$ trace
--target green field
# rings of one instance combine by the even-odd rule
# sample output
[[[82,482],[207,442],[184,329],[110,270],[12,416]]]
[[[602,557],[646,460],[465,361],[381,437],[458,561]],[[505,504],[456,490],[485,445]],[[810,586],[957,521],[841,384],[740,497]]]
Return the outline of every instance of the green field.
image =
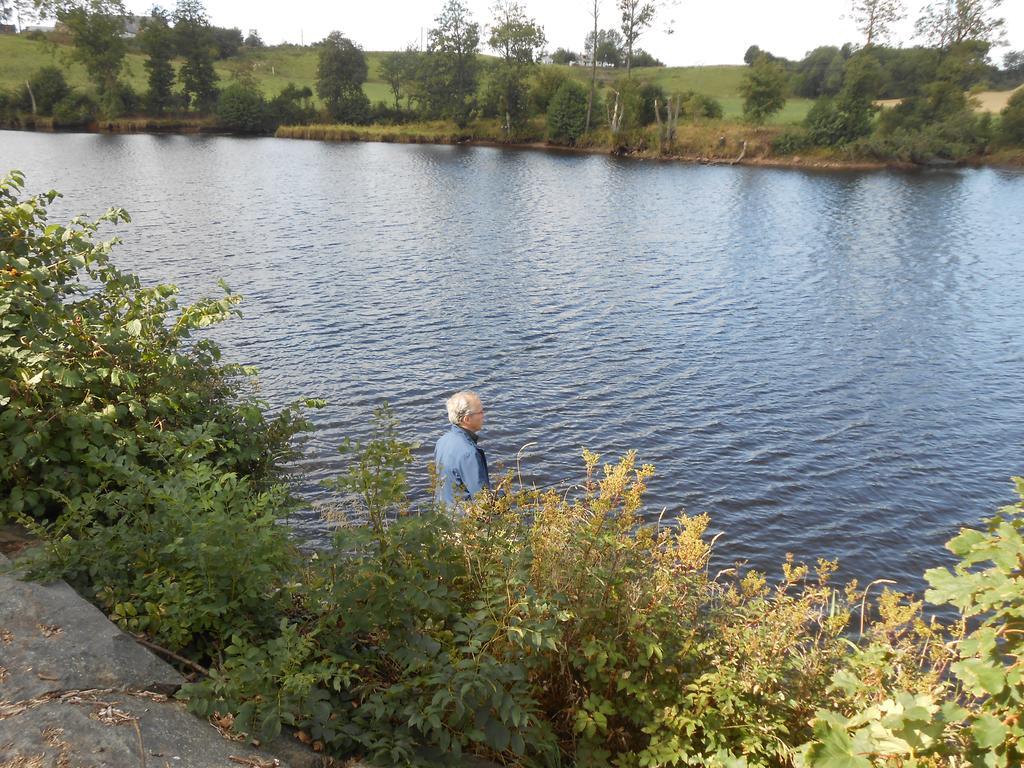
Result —
[[[251,75],[266,96],[274,96],[290,82],[299,86],[316,84],[317,52],[315,48],[286,45],[245,52],[229,60],[215,62],[215,68],[223,83],[238,77]],[[721,102],[726,118],[739,118],[742,113],[742,98],[739,94],[739,86],[746,68],[742,66],[708,66],[700,67],[645,68],[634,70],[634,77],[659,85],[669,94],[692,90],[711,96]],[[18,87],[40,67],[54,65],[64,69],[69,83],[73,86],[91,90],[84,68],[70,57],[71,47],[13,36],[0,36],[0,89],[11,90]],[[371,101],[392,101],[390,89],[379,77],[379,64],[384,52],[366,52],[370,77],[363,87]],[[130,52],[126,60],[125,78],[137,92],[145,92],[146,86],[145,55]],[[806,114],[812,102],[806,99],[793,99],[769,122],[777,124],[799,122]],[[583,68],[550,65],[581,81],[589,82],[589,71]],[[599,69],[599,77],[606,85],[625,75],[620,71]]]
[[[317,55],[315,49],[296,46],[280,46],[247,53],[231,59],[215,62],[215,68],[222,82],[228,82],[244,73],[250,73],[265,96],[275,96],[290,82],[313,87],[316,79]],[[0,89],[11,90],[18,88],[36,71],[45,66],[56,66],[63,69],[70,86],[92,91],[84,67],[71,59],[71,47],[13,36],[2,35],[0,39]],[[143,54],[129,53],[126,59],[124,78],[137,92],[142,93],[147,89],[147,75],[144,65],[146,58]],[[391,92],[387,85],[376,78],[381,53],[369,52],[367,56],[371,79],[363,87],[371,101],[391,100]]]

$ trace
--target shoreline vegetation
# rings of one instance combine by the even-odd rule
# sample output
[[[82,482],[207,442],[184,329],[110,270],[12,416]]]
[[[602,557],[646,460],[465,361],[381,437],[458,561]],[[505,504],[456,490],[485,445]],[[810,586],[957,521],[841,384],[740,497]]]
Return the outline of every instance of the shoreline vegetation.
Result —
[[[814,147],[802,154],[780,155],[773,153],[772,142],[786,131],[782,126],[764,126],[754,129],[742,122],[687,126],[672,153],[666,154],[643,143],[639,146],[613,145],[607,135],[598,134],[589,141],[570,146],[554,144],[544,140],[542,132],[519,139],[505,139],[497,123],[460,129],[454,123],[436,122],[411,125],[376,125],[332,124],[282,125],[271,135],[276,138],[319,141],[478,146],[575,154],[607,154],[635,159],[710,165],[740,165],[756,167],[859,171],[937,167],[983,167],[1024,168],[1024,148],[1006,148],[957,160],[919,163],[895,159],[886,160],[851,157],[845,152]],[[260,136],[270,135],[227,131],[212,118],[122,117],[73,128],[56,128],[45,117],[28,126],[0,125],[0,129],[60,133],[169,134],[185,135]]]
[[[500,2],[491,26],[483,27],[458,0],[446,0],[421,49],[368,52],[338,31],[309,46],[264,46],[258,35],[212,26],[199,0],[182,0],[173,12],[157,10],[148,17],[133,17],[135,36],[128,36],[117,0],[90,4],[70,2],[58,12],[59,27],[51,32],[0,36],[0,126],[15,129],[254,135],[326,140],[488,145],[610,154],[641,159],[827,169],[861,169],[991,165],[1024,168],[1024,51],[1008,51],[999,67],[988,58],[1002,23],[981,0],[966,0],[974,10],[962,17],[926,12],[917,28],[923,43],[908,48],[883,44],[885,30],[865,27],[866,44],[816,47],[799,60],[788,60],[751,45],[741,65],[667,67],[634,45],[646,27],[592,30],[582,54],[561,49],[546,57],[543,28],[512,0]]]
[[[414,453],[386,404],[375,411],[375,433],[364,443],[344,443],[342,471],[328,486],[366,521],[337,526],[329,548],[303,555],[282,523],[299,504],[283,474],[296,435],[313,429],[304,413],[325,403],[307,398],[268,416],[269,405],[251,398],[253,371],[227,362],[202,330],[236,315],[241,297],[231,293],[182,307],[172,285],[145,286],[113,264],[114,241],[98,240],[99,229],[129,221],[117,208],[95,221],[51,222],[47,211],[59,193],[26,194],[24,176],[15,172],[0,184],[0,522],[17,522],[43,543],[17,561],[24,573],[41,580],[64,579],[122,628],[179,662],[189,681],[177,694],[196,713],[240,738],[268,740],[293,727],[298,739],[333,757],[362,756],[381,766],[444,766],[469,753],[523,768],[666,768],[687,764],[709,768],[1012,768],[1024,761],[1024,572],[1024,478],[1014,478],[1021,500],[947,542],[954,565],[927,570],[924,597],[890,591],[885,581],[839,584],[836,562],[799,563],[787,556],[776,575],[737,566],[712,575],[708,515],[644,522],[644,494],[655,470],[631,453],[609,463],[583,450],[583,482],[572,496],[517,485],[513,472],[456,517],[441,509],[411,515],[407,478]],[[925,614],[924,602],[944,607],[944,617]]]

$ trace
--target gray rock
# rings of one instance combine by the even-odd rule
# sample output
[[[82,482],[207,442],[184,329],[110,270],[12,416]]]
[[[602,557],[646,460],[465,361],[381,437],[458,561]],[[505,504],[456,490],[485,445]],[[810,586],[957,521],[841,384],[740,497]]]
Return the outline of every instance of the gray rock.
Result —
[[[0,673],[0,701],[14,701],[32,698],[54,691],[114,688],[174,693],[185,680],[174,669],[138,644],[114,625],[94,606],[83,599],[63,582],[48,584],[21,581],[9,574],[0,574],[0,665],[7,673]],[[10,562],[0,554],[0,568],[6,568]]]
[[[119,766],[190,768],[223,768],[245,766],[252,768],[322,768],[331,762],[301,744],[280,739],[264,751],[226,738],[212,725],[190,714],[182,703],[169,698],[185,681],[179,673],[133,640],[63,582],[44,584],[22,581],[10,572],[0,573],[0,768],[115,768]],[[0,553],[0,570],[6,571],[11,563]]]
[[[60,697],[4,717],[4,710],[0,704],[0,765],[18,765],[18,759],[41,768],[114,768],[118,766],[147,766],[151,768],[224,768],[248,765],[252,768],[288,768],[289,764],[259,751],[244,743],[227,740],[213,727],[188,713],[182,704],[171,700],[160,701],[137,695],[113,692]]]

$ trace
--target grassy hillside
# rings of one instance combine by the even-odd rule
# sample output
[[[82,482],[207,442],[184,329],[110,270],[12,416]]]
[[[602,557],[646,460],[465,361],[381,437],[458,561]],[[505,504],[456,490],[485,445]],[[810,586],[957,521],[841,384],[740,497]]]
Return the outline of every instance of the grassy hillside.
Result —
[[[242,74],[251,75],[266,96],[274,96],[290,82],[315,87],[317,51],[310,47],[284,45],[245,52],[232,59],[214,63],[222,82],[228,82]],[[725,119],[739,119],[743,113],[740,85],[747,67],[740,65],[639,68],[633,71],[634,77],[661,86],[667,94],[694,91],[713,97],[723,105]],[[91,90],[84,68],[71,60],[69,46],[11,36],[0,36],[0,89],[15,89],[42,66],[55,65],[65,69],[70,85]],[[380,77],[380,61],[386,52],[366,52],[370,80],[363,87],[371,101],[391,102],[391,91]],[[804,118],[813,102],[808,99],[788,99],[783,110],[769,120],[770,124],[781,125],[799,122]],[[125,78],[141,94],[146,88],[145,55],[132,53],[127,56]],[[983,95],[981,108],[996,112],[1004,106],[1010,92],[987,92]],[[582,67],[547,65],[588,84],[590,71]],[[598,69],[598,78],[607,87],[625,75],[622,71]]]
[[[233,59],[215,62],[215,68],[222,82],[228,82],[240,73],[250,72],[266,96],[276,95],[288,82],[314,87],[316,78],[317,56],[314,49],[286,45],[243,54]],[[62,68],[70,85],[87,90],[92,90],[84,68],[71,59],[71,47],[21,37],[2,35],[0,39],[0,89],[11,90],[17,88],[36,71],[45,66],[56,66]],[[364,85],[364,90],[372,101],[390,100],[390,89],[377,78],[381,53],[368,52],[367,56],[371,80]],[[146,58],[142,53],[128,53],[124,78],[138,92],[143,93],[147,87],[147,75],[144,65]]]
[[[227,82],[243,73],[251,74],[265,95],[274,96],[289,82],[314,87],[316,75],[317,50],[307,47],[285,45],[246,52],[233,59],[216,62],[215,68],[222,81]],[[11,36],[0,36],[0,89],[15,89],[42,66],[55,65],[65,69],[69,83],[76,87],[91,89],[84,68],[70,59],[71,47]],[[745,66],[712,66],[707,67],[649,68],[633,70],[635,77],[653,82],[663,87],[667,93],[692,90],[712,96],[722,103],[727,118],[739,117],[742,112],[742,99],[738,93]],[[363,89],[372,101],[391,101],[391,91],[379,76],[380,61],[385,52],[366,52],[370,77]],[[127,57],[125,79],[140,93],[146,89],[145,56],[134,52]],[[791,100],[773,122],[785,123],[801,120],[811,103],[806,100]],[[550,65],[581,81],[589,82],[589,71],[584,68]],[[599,79],[607,85],[624,76],[621,71],[599,69]]]
[[[90,86],[84,67],[70,59],[71,48],[67,46],[13,36],[0,35],[0,89],[11,90],[20,87],[34,72],[45,66],[57,66],[65,71],[65,77],[71,86],[86,88]],[[131,54],[127,57],[126,80],[137,90],[144,90],[146,86],[146,73],[143,67],[145,56],[138,54]]]

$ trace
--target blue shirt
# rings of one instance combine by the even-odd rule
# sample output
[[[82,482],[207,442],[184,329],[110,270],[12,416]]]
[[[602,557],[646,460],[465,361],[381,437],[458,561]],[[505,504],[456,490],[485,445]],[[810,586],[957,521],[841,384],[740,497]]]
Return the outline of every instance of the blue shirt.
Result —
[[[435,462],[437,470],[436,500],[450,506],[455,504],[456,494],[460,500],[469,500],[483,489],[490,488],[489,476],[485,454],[477,445],[477,436],[462,427],[454,425],[437,441],[435,449]]]

